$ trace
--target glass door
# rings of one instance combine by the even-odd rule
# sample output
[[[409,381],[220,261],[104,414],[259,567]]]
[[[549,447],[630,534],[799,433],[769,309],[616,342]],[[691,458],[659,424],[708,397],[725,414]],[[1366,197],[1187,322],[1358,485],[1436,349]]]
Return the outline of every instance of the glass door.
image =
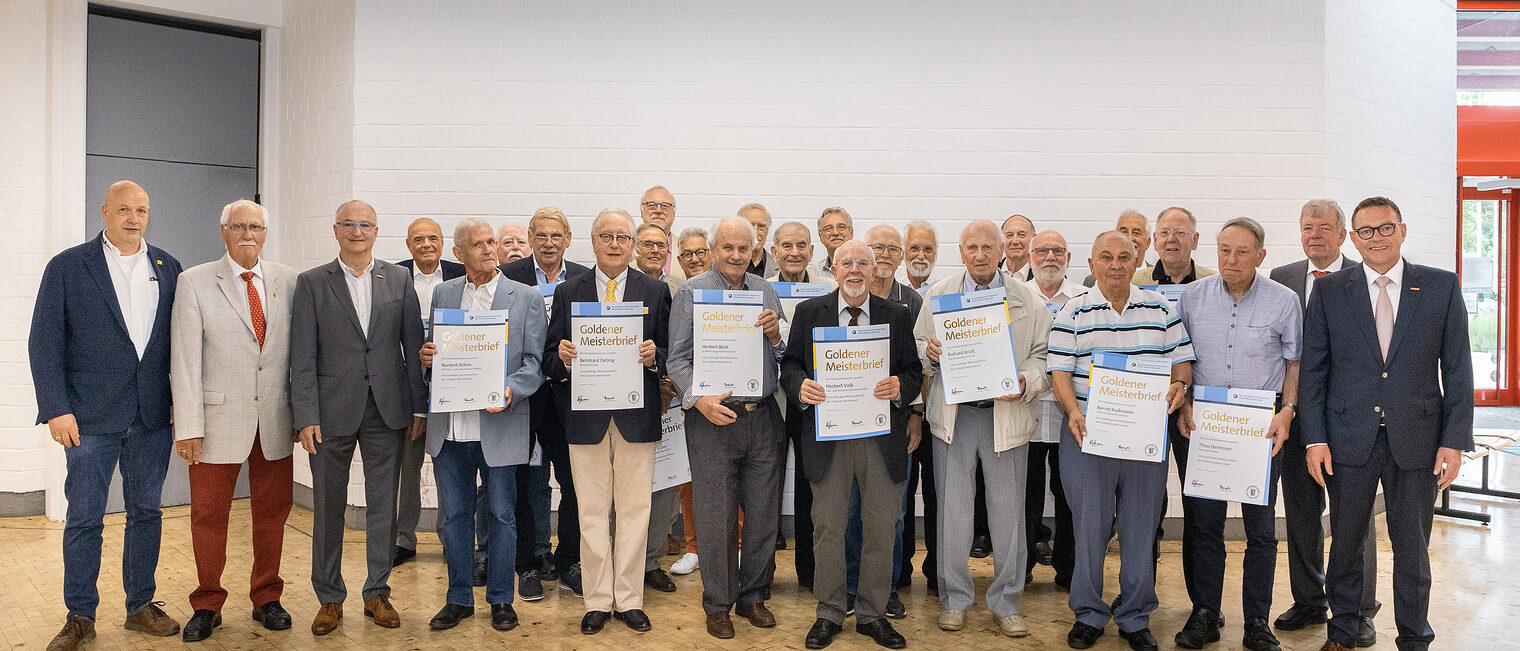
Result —
[[[1515,214],[1514,195],[1511,189],[1480,189],[1495,184],[1496,179],[1468,177],[1461,180],[1458,253],[1462,292],[1467,311],[1474,378],[1475,400],[1481,405],[1512,405],[1520,403],[1520,387],[1516,377],[1520,375],[1510,345],[1511,326],[1517,316],[1509,298],[1509,289],[1514,282],[1511,255],[1516,230],[1511,221]]]

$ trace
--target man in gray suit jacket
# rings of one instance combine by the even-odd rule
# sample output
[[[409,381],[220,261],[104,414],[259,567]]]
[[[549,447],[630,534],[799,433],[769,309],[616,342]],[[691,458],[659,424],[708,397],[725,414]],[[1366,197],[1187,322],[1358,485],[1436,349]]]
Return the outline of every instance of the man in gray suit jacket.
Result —
[[[259,257],[268,231],[263,206],[241,199],[222,209],[220,228],[229,255],[181,273],[171,323],[170,384],[178,409],[174,430],[177,452],[188,462],[191,497],[191,534],[200,585],[189,597],[195,613],[181,631],[186,642],[205,640],[217,625],[228,593],[219,583],[226,561],[227,530],[231,504],[241,467],[247,461],[251,503],[253,561],[250,594],[254,618],[270,630],[289,629],[292,619],[279,603],[284,584],[279,573],[284,528],[292,503],[292,434],[289,387],[291,293],[297,281],[295,269]]]
[[[1310,477],[1305,460],[1305,447],[1299,420],[1296,415],[1283,449],[1281,485],[1288,544],[1288,565],[1293,605],[1275,620],[1274,628],[1290,631],[1325,623],[1328,604],[1325,588],[1325,535],[1322,519],[1326,505],[1326,490]],[[1299,221],[1302,247],[1307,258],[1272,269],[1270,278],[1294,291],[1299,297],[1301,308],[1306,308],[1316,279],[1357,264],[1339,252],[1347,237],[1345,214],[1333,199],[1309,200],[1302,208]],[[1369,524],[1367,537],[1363,544],[1364,586],[1358,636],[1359,646],[1370,646],[1376,642],[1376,632],[1373,619],[1381,604],[1375,600],[1376,570],[1376,530]]]
[[[489,510],[487,601],[491,604],[493,628],[504,631],[517,627],[518,617],[512,607],[516,548],[515,516],[516,494],[516,467],[529,462],[529,399],[544,381],[539,369],[546,329],[542,296],[528,286],[505,278],[497,269],[495,231],[486,220],[471,218],[460,221],[454,232],[454,256],[465,264],[466,276],[450,280],[436,287],[430,301],[434,309],[498,310],[507,312],[504,406],[471,411],[429,414],[425,449],[432,457],[443,522],[439,529],[448,568],[447,602],[429,624],[436,631],[455,627],[461,619],[474,615],[473,568],[477,500],[476,483],[477,471],[484,479],[484,508]],[[430,368],[437,347],[431,340],[421,351],[422,365]]]
[[[424,338],[416,294],[409,274],[400,266],[374,259],[372,250],[378,231],[376,212],[368,204],[355,200],[344,203],[337,209],[333,231],[341,247],[337,260],[299,274],[292,307],[290,388],[293,417],[303,447],[311,456],[314,502],[312,583],[321,607],[312,624],[313,634],[324,635],[337,628],[347,591],[341,573],[343,523],[350,466],[356,445],[361,451],[365,478],[367,579],[363,588],[365,614],[382,627],[399,627],[399,617],[389,601],[398,475],[405,435],[418,436],[426,427],[427,396],[418,355]]]

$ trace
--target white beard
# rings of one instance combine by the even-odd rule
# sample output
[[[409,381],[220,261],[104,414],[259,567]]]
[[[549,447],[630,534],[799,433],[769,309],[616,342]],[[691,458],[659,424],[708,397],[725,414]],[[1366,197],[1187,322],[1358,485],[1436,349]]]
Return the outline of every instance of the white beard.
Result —
[[[921,278],[927,278],[932,272],[934,268],[934,263],[921,260],[908,263],[908,273],[914,277]]]
[[[1040,269],[1035,269],[1035,278],[1038,283],[1043,286],[1054,285],[1058,285],[1064,277],[1064,273],[1059,274],[1047,273]]]
[[[867,288],[863,285],[857,288],[852,288],[848,285],[842,284],[840,287],[842,292],[848,297],[855,298],[862,296],[867,292]]]

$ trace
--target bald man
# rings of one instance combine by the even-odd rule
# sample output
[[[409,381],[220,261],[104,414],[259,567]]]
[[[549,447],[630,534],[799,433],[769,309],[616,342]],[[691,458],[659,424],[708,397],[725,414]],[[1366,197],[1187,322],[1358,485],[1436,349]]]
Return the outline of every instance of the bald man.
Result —
[[[501,226],[497,233],[497,258],[500,263],[504,264],[533,255],[530,237],[527,228],[522,223],[510,222]]]
[[[126,598],[126,628],[162,637],[178,633],[181,627],[154,603],[155,577],[161,538],[161,494],[171,452],[170,313],[181,263],[144,240],[150,213],[149,195],[139,186],[127,180],[110,185],[100,209],[104,229],[93,240],[62,251],[47,264],[38,289],[29,339],[29,357],[38,411],[37,423],[47,423],[51,439],[64,448],[66,471],[64,489],[68,505],[63,541],[64,599],[68,612],[64,626],[48,649],[74,649],[93,638],[102,543],[102,522],[114,470],[120,468],[126,516],[122,576]]]

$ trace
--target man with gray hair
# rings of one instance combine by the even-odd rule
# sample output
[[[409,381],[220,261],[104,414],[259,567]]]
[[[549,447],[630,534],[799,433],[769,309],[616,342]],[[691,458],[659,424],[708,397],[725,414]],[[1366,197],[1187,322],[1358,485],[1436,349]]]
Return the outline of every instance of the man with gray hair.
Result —
[[[922,294],[932,285],[934,268],[937,261],[938,238],[936,229],[933,224],[925,220],[914,220],[905,226],[905,254],[904,276],[907,284]],[[915,482],[910,479],[910,486]]]
[[[843,208],[835,206],[824,209],[818,220],[818,236],[826,251],[826,256],[823,261],[813,263],[808,269],[810,275],[832,280],[832,262],[834,251],[847,240],[854,239],[853,219]]]
[[[748,269],[749,273],[765,278],[769,278],[777,273],[779,268],[774,258],[768,255],[765,246],[772,222],[771,213],[760,203],[750,203],[740,208],[737,215],[751,223],[756,233],[757,241],[752,254],[751,263]]]
[[[1149,222],[1144,214],[1131,208],[1126,208],[1120,212],[1115,225],[1115,230],[1129,238],[1134,244],[1138,253],[1138,263],[1141,268],[1147,267],[1145,256],[1151,245],[1151,236]],[[1095,278],[1089,273],[1082,282],[1083,286],[1090,287],[1094,286]]]
[[[750,222],[730,216],[716,222],[708,244],[714,252],[715,267],[687,281],[677,293],[671,312],[669,374],[680,393],[684,414],[695,501],[695,515],[704,590],[702,600],[708,634],[724,640],[735,636],[729,609],[759,627],[775,627],[775,618],[764,606],[773,576],[781,478],[786,460],[780,410],[773,397],[778,385],[778,362],[787,345],[780,332],[781,302],[770,284],[747,271],[756,237]],[[760,330],[761,372],[759,398],[734,398],[731,393],[698,396],[693,382],[695,317],[694,294],[695,290],[745,290],[762,292],[764,306],[754,326]],[[745,518],[741,553],[737,520],[741,508]]]

